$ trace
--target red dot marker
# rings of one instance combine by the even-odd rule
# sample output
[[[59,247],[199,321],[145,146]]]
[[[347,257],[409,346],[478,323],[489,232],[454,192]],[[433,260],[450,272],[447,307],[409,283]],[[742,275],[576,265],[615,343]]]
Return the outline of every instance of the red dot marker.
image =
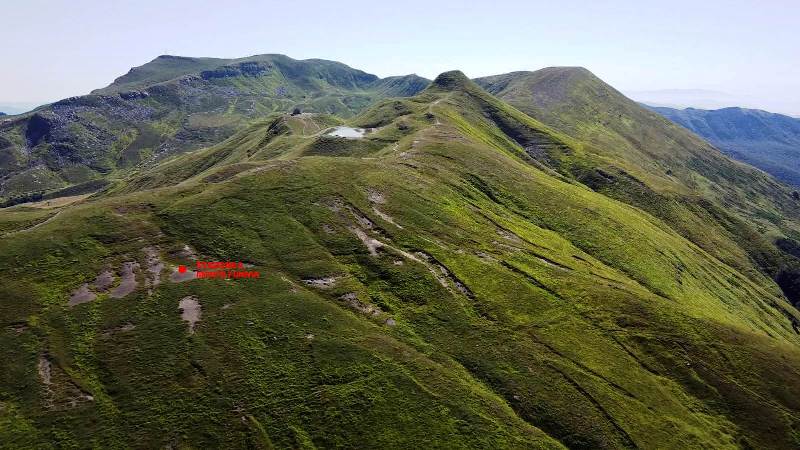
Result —
[[[178,273],[185,273],[186,271],[186,266],[184,265],[179,265],[178,271],[180,272]]]

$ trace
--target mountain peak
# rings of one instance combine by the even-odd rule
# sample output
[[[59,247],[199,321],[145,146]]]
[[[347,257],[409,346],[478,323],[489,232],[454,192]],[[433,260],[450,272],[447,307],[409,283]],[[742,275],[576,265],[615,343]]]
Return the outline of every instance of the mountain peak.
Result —
[[[196,58],[182,56],[174,55],[163,54],[156,57],[154,60],[174,60],[191,61],[195,59]]]
[[[431,85],[442,90],[456,90],[465,89],[472,84],[471,80],[462,72],[459,70],[453,70],[451,71],[444,72],[437,76]]]

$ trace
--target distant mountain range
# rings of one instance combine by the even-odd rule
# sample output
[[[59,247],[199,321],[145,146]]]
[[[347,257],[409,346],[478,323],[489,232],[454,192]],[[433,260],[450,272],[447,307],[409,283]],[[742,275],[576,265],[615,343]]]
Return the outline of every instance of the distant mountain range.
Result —
[[[704,138],[732,157],[757,167],[790,184],[800,186],[800,119],[759,110],[734,107],[715,110],[707,110],[691,108],[681,109],[662,107],[649,107],[653,110]]]
[[[746,99],[729,93],[712,90],[702,89],[661,89],[659,90],[625,91],[625,95],[634,100],[649,105],[654,106],[676,108],[680,109],[690,107],[709,109],[715,109],[737,105],[746,105]]]
[[[0,101],[0,109],[4,114],[2,115],[10,115],[21,114],[32,110],[41,105],[42,105],[48,102],[8,102]]]
[[[337,62],[321,60],[295,60],[283,55],[262,55],[236,59],[196,58],[163,55],[140,67],[135,67],[105,88],[94,90],[91,94],[61,100],[0,122],[0,198],[61,189],[82,184],[95,189],[98,180],[142,164],[150,164],[173,155],[217,143],[229,137],[251,120],[275,112],[288,112],[296,108],[304,112],[334,114],[343,118],[350,117],[382,98],[414,95],[426,87],[430,81],[415,75],[380,78]]]

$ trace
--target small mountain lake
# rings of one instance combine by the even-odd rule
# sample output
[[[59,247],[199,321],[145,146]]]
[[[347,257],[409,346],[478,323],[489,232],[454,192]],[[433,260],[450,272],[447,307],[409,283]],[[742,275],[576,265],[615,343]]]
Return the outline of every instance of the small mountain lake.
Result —
[[[360,138],[364,136],[366,130],[361,128],[354,128],[343,126],[338,126],[331,131],[326,134],[332,136],[348,138]]]

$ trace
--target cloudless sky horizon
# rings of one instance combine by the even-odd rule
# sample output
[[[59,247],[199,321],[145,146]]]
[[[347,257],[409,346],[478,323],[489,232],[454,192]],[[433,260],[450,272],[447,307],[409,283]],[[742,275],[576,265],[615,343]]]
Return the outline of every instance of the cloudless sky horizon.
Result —
[[[473,6],[450,0],[425,1],[371,2],[343,0],[334,2],[194,1],[169,1],[109,2],[101,0],[8,0],[0,7],[4,44],[0,49],[4,68],[0,73],[0,102],[48,102],[102,88],[127,71],[162,54],[232,58],[267,53],[281,53],[297,59],[316,58],[335,60],[382,77],[412,73],[431,78],[446,70],[459,69],[471,77],[553,66],[584,66],[622,92],[653,91],[668,89],[698,89],[726,93],[731,103],[800,116],[800,0],[728,0],[651,2],[639,1],[492,1]]]

